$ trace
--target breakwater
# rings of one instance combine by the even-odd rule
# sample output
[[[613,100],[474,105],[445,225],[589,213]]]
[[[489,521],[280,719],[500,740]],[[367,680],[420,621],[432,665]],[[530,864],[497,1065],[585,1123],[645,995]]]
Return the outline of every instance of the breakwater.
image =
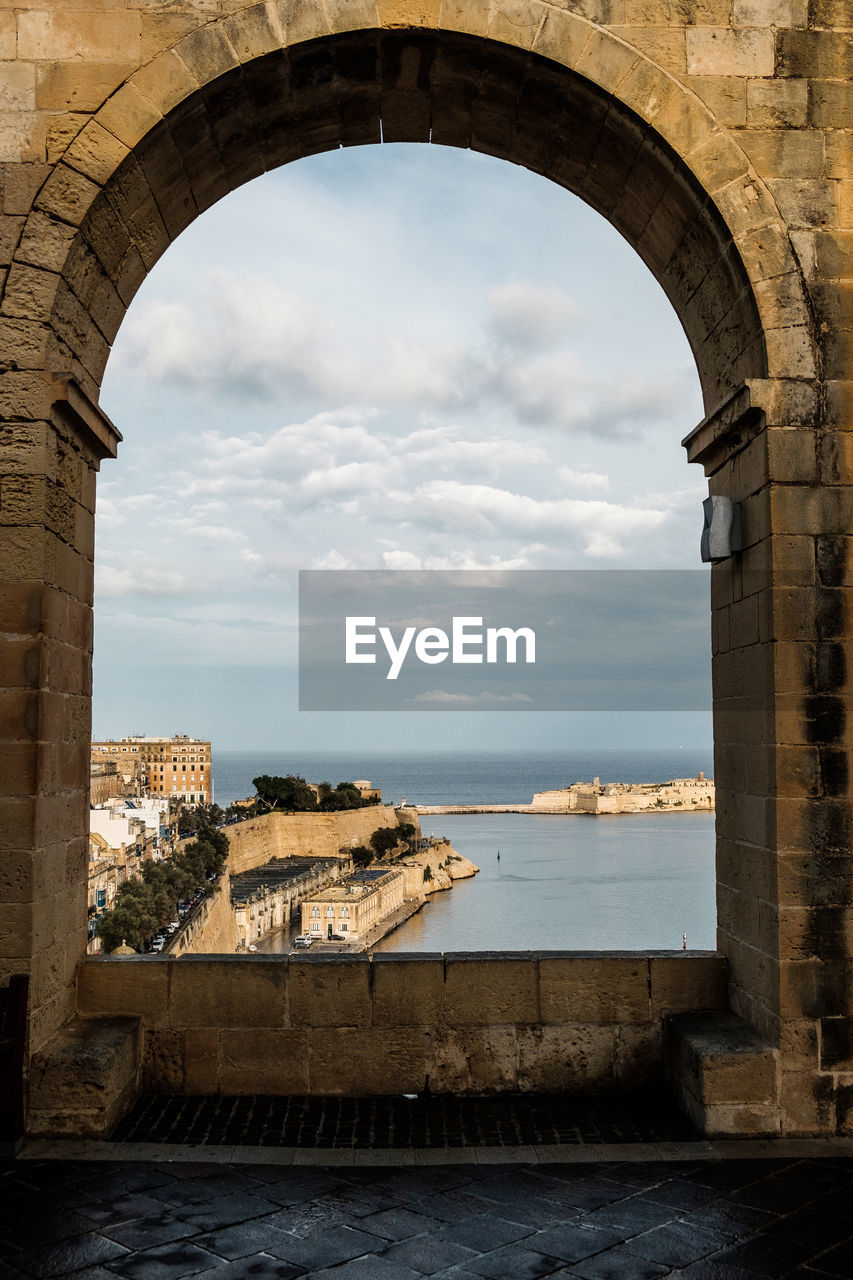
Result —
[[[701,773],[695,778],[680,778],[661,783],[602,783],[595,777],[591,783],[577,782],[568,787],[535,793],[530,804],[452,805],[412,805],[418,816],[449,814],[515,814],[608,816],[621,814],[706,812],[715,810],[715,784]]]

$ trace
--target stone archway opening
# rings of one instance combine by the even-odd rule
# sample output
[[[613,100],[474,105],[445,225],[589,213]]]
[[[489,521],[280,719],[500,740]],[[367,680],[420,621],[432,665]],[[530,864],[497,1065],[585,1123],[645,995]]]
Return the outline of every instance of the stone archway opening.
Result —
[[[784,487],[813,481],[806,431],[818,416],[812,323],[784,224],[746,157],[694,96],[623,41],[563,11],[540,12],[484,36],[455,31],[363,30],[320,35],[294,26],[287,48],[261,5],[194,32],[134,74],[72,141],[36,196],[8,277],[2,308],[18,368],[36,371],[6,384],[16,400],[13,419],[36,423],[35,439],[61,480],[44,501],[45,552],[31,576],[40,590],[20,606],[39,636],[70,643],[86,668],[91,584],[92,469],[115,449],[111,426],[97,408],[97,392],[113,338],[141,280],[177,235],[220,196],[264,170],[320,150],[385,140],[432,141],[479,150],[527,166],[580,195],[622,232],[659,280],[688,334],[709,415],[689,441],[689,456],[704,463],[714,487],[744,504],[744,557],[715,571],[713,589],[717,766],[719,943],[729,964],[728,1001],[766,1041],[744,1043],[747,1066],[759,1062],[761,1100],[752,1110],[752,1083],[728,1100],[743,1125],[779,1127],[779,1089],[790,1091],[792,1132],[827,1128],[841,1051],[838,1035],[824,1064],[815,1028],[823,1019],[842,1032],[846,1005],[825,986],[821,964],[834,947],[814,937],[804,951],[790,942],[802,904],[793,891],[782,903],[775,871],[782,844],[800,859],[821,845],[843,850],[847,819],[830,801],[847,782],[838,769],[803,793],[800,722],[786,727],[778,687],[805,683],[793,648],[803,640],[799,600],[783,600],[773,575],[781,560],[773,529],[797,527]],[[76,866],[55,894],[32,893],[30,957],[35,977],[31,1044],[42,1045],[71,1012],[76,962],[82,952],[84,811],[80,778],[68,785],[54,762],[30,843]],[[64,744],[78,774],[88,729],[87,672],[53,704],[62,656],[52,655],[33,705],[42,715],[39,742]],[[837,755],[844,725],[831,717],[842,677],[823,651],[813,656],[807,682],[819,725],[806,742]],[[485,979],[510,1021],[544,990],[542,972],[505,961],[505,979]],[[699,1110],[717,1105],[701,1071],[719,1047],[693,1040],[685,1050]],[[627,1005],[642,990],[654,1003],[653,957],[625,976]],[[166,998],[176,1008],[191,1005],[184,968]],[[809,616],[822,637],[836,634],[838,614]],[[356,1003],[377,988],[364,974],[350,978]],[[619,972],[614,971],[603,1002],[617,1019]],[[237,990],[228,986],[229,1025],[237,1027]],[[98,981],[90,976],[79,999],[85,1013]],[[49,813],[61,813],[61,833],[47,831]],[[477,1015],[457,994],[457,1016]],[[163,1014],[156,994],[148,992],[154,1019]],[[117,1009],[118,987],[99,1007]],[[786,1072],[777,1072],[777,1052],[786,1053]]]

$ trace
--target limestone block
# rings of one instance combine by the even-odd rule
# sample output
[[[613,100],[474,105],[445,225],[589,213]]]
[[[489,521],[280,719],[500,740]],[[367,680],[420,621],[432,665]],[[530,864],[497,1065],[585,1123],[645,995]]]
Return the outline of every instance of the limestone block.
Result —
[[[375,1027],[402,1026],[427,1026],[441,1022],[444,1012],[444,957],[398,955],[391,953],[377,953],[372,958],[372,1020]]]
[[[629,74],[640,61],[640,57],[636,49],[604,32],[593,30],[577,60],[576,67],[579,72],[609,92],[615,92]]]
[[[134,1099],[139,1085],[140,1063],[140,1033],[138,1020],[122,1018],[92,1019],[76,1018],[30,1059],[28,1131],[32,1136],[73,1136],[104,1138]]]
[[[650,1025],[621,1025],[614,1028],[616,1050],[614,1075],[619,1088],[636,1089],[660,1085],[664,1077],[663,1056],[663,1025],[654,1023]]]
[[[198,84],[203,86],[237,65],[237,56],[233,47],[218,24],[212,24],[193,31],[178,42],[173,51],[179,57]]]
[[[487,1024],[534,1023],[539,1020],[536,984],[536,966],[531,957],[505,958],[499,955],[450,953],[446,957],[445,986],[445,1016],[448,1027]]]
[[[0,110],[6,112],[31,111],[36,107],[35,94],[35,67],[32,63],[5,61],[0,61]]]
[[[16,165],[29,162],[40,163],[45,161],[45,152],[44,133],[45,121],[42,115],[33,111],[8,112],[0,123],[0,163]]]
[[[150,63],[135,72],[130,83],[152,103],[158,112],[164,115],[190,95],[197,87],[195,80],[179,56],[170,50],[166,50]]]
[[[772,1050],[751,1027],[731,1013],[690,1013],[673,1017],[668,1025],[667,1055],[670,1075],[682,1090],[686,1090],[705,1106],[719,1104],[747,1104],[765,1106],[775,1103],[777,1090],[776,1069],[776,1051]]]
[[[143,1036],[142,1086],[143,1092],[159,1094],[181,1094],[184,1084],[184,1030],[162,1027],[145,1030]]]
[[[539,960],[541,1020],[544,1024],[573,1023],[602,1025],[617,1022],[637,1023],[650,1021],[649,978],[649,961],[642,955],[548,953],[541,955]]]
[[[726,964],[723,957],[715,954],[699,955],[688,951],[672,955],[650,954],[651,995],[651,1012],[653,1022],[666,1014],[698,1009],[724,1009],[726,1001]]]
[[[185,956],[166,963],[170,971],[170,984],[167,1023],[175,1027],[274,1028],[283,1026],[287,972],[287,960],[270,960],[260,957],[222,957]]]
[[[692,75],[773,76],[775,55],[774,39],[771,32],[762,30],[735,30],[727,28],[695,27],[687,30],[687,70]]]
[[[537,33],[544,17],[545,6],[537,0],[491,0],[487,33],[489,38],[518,48],[531,49]]]
[[[275,9],[279,28],[283,33],[288,46],[301,42],[314,39],[331,34],[332,29],[325,5],[314,0],[275,0]]]
[[[330,20],[334,30],[338,30],[337,19],[339,15],[346,17],[347,8],[354,10],[343,30],[352,30],[357,27],[408,28],[438,28],[442,0],[359,0],[349,6],[345,0],[327,0]]]
[[[573,13],[554,8],[548,8],[543,22],[536,35],[533,46],[534,52],[568,67],[574,68],[593,33],[593,29],[588,22],[583,21]]]
[[[386,1028],[381,1031],[348,1027],[315,1028],[310,1029],[307,1058],[308,1063],[309,1091],[314,1094],[342,1094],[350,1096],[414,1093],[423,1091],[429,1072],[430,1037],[423,1028]]]
[[[287,1022],[292,1028],[323,1027],[369,1027],[371,1023],[370,964],[366,956],[338,961],[329,957],[306,955],[290,961],[288,979]]]
[[[612,1088],[616,1079],[616,1029],[611,1026],[573,1025],[519,1027],[517,1034],[518,1070],[518,1089],[523,1092],[556,1092],[565,1091],[587,1092]]]
[[[17,39],[16,16],[14,11],[10,9],[0,12],[0,59],[14,59],[17,51]]]
[[[816,1136],[836,1133],[833,1081],[831,1077],[817,1075],[814,1071],[806,1072],[794,1072],[783,1070],[781,1074],[780,1091],[782,1130],[786,1136]]]
[[[146,1022],[163,1025],[167,1020],[168,980],[171,965],[156,956],[116,957],[89,957],[80,965],[77,975],[77,1007],[81,1015],[87,1017],[99,1017],[115,1015],[144,1018]]]
[[[747,99],[748,88],[751,83],[758,83],[731,76],[704,76],[691,81],[691,85],[703,100],[719,123],[725,126],[739,128],[746,124],[748,116]]]
[[[734,0],[734,26],[748,28],[784,27],[803,28],[808,25],[808,0]]]
[[[105,104],[98,113],[97,121],[129,149],[135,147],[141,140],[162,118],[161,114],[147,97],[140,92],[132,83],[125,83]]]
[[[190,1028],[184,1032],[184,1072],[183,1087],[185,1092],[192,1095],[207,1095],[216,1094],[219,1090],[219,1044],[220,1032],[215,1028]],[[250,1031],[236,1034],[251,1038],[255,1033]],[[266,1032],[261,1035],[275,1035],[280,1033]],[[236,1033],[224,1032],[225,1037]]]
[[[476,1094],[516,1089],[518,1079],[516,1034],[514,1027],[493,1025],[485,1027],[439,1027],[431,1034],[432,1054],[429,1073],[429,1087],[434,1092]]]
[[[442,29],[483,36],[487,33],[490,15],[490,0],[442,0],[439,23]]]
[[[272,1095],[305,1094],[311,1091],[309,1083],[309,1035],[304,1031],[239,1028],[220,1032],[218,1091],[227,1095],[262,1094]],[[190,1043],[188,1039],[187,1048],[187,1075],[189,1079],[189,1053]]]
[[[824,176],[824,139],[818,132],[804,130],[764,129],[751,127],[738,132],[738,141],[749,157],[757,172],[765,178],[788,177],[797,179],[820,178]]]
[[[239,62],[243,63],[282,47],[281,27],[278,20],[279,16],[275,7],[260,3],[243,8],[220,22],[219,27],[233,48]]]
[[[746,85],[748,120],[751,127],[797,128],[806,125],[809,109],[809,85],[806,79],[763,80],[748,80]]]
[[[79,63],[59,62],[40,63],[37,68],[36,105],[41,110],[95,112],[110,95],[133,71],[133,64],[123,60],[115,62]]]
[[[47,61],[82,60],[86,62],[136,60],[140,50],[141,23],[139,14],[122,10],[103,12],[32,10],[22,10],[18,16],[18,58]]]
[[[633,48],[641,51],[656,64],[672,74],[681,75],[686,74],[686,43],[684,30],[678,27],[656,25],[633,27],[608,24],[611,30]],[[721,83],[724,78],[717,78],[717,84]]]

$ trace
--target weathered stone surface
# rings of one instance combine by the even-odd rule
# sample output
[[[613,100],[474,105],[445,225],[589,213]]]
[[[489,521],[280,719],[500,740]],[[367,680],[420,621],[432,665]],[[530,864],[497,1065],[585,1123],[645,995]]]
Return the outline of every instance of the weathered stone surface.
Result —
[[[74,1135],[103,1138],[135,1098],[140,1078],[140,1022],[136,1019],[126,1018],[76,1019],[33,1056],[30,1065],[28,1129],[30,1133],[46,1136]]]

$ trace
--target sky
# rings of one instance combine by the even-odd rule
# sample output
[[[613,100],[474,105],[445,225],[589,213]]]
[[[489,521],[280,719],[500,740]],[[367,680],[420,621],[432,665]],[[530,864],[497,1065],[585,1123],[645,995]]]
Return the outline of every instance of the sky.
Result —
[[[552,712],[299,712],[296,680],[297,574],[300,569],[697,569],[704,478],[686,462],[680,441],[703,416],[698,375],[676,314],[639,258],[600,215],[544,178],[494,158],[447,148],[400,144],[335,151],[296,162],[242,187],[201,216],[168,250],[138,292],[112,349],[100,404],[125,436],[117,460],[101,467],[97,503],[94,735],[185,732],[230,749],[268,748],[411,750],[602,746],[704,746],[711,741],[710,713]]]

